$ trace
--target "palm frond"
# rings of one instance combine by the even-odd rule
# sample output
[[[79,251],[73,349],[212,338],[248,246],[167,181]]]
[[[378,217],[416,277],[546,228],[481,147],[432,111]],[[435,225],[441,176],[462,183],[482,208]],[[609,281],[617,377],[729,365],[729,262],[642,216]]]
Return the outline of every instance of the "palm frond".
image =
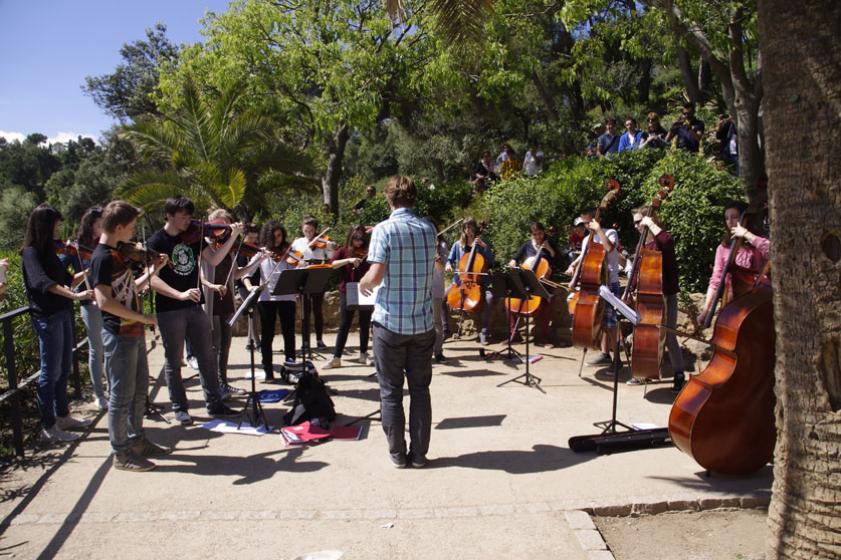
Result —
[[[237,169],[231,175],[227,186],[221,189],[220,196],[221,201],[227,208],[232,210],[238,206],[245,196],[246,190],[246,178],[243,170]]]
[[[190,187],[183,177],[174,171],[147,171],[135,174],[130,177],[119,186],[116,194],[148,212],[162,207],[166,199],[190,191]]]
[[[457,48],[461,45],[478,40],[482,36],[484,23],[488,18],[493,9],[493,0],[430,0],[428,6],[434,17],[436,30],[443,36],[449,45]],[[386,0],[390,1],[400,1],[398,0]]]

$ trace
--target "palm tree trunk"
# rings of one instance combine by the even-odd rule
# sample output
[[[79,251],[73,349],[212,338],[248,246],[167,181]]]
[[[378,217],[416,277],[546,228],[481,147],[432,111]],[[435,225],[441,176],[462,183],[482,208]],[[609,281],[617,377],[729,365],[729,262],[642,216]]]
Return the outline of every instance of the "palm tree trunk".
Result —
[[[841,4],[833,0],[760,0],[758,4],[764,93],[763,108],[772,224],[775,321],[777,326],[776,413],[778,435],[775,453],[773,495],[769,512],[770,535],[767,558],[841,558],[841,412],[841,209],[841,172],[835,139],[841,134],[841,44],[837,39],[841,23]]]

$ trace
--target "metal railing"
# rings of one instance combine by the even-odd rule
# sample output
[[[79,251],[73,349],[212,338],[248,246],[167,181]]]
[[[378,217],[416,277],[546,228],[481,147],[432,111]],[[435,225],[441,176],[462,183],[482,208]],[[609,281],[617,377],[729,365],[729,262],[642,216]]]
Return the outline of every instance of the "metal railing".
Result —
[[[25,306],[0,315],[0,323],[2,323],[3,343],[3,349],[8,379],[8,389],[0,397],[0,406],[8,402],[10,409],[10,421],[12,432],[12,439],[16,456],[24,457],[23,411],[22,400],[24,392],[31,384],[36,383],[40,375],[40,371],[30,374],[19,383],[16,361],[16,353],[14,345],[13,320],[30,312],[30,306]],[[88,341],[86,336],[73,347],[72,373],[71,378],[73,386],[73,397],[78,400],[82,397],[82,382],[79,365],[78,352],[87,346]]]

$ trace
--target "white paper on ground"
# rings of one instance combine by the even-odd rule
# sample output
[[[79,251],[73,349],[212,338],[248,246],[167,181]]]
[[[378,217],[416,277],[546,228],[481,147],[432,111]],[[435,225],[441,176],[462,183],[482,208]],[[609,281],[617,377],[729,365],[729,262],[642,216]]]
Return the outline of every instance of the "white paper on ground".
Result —
[[[657,429],[661,427],[656,424],[652,423],[644,422],[635,422],[630,425],[635,430],[642,430]]]
[[[200,425],[200,427],[212,431],[223,433],[233,433],[258,436],[264,435],[268,433],[263,424],[256,428],[252,427],[250,422],[243,422],[238,430],[237,423],[220,419],[214,419]]]
[[[343,551],[331,550],[326,550],[322,551],[304,554],[293,559],[295,560],[339,560],[343,555]]]

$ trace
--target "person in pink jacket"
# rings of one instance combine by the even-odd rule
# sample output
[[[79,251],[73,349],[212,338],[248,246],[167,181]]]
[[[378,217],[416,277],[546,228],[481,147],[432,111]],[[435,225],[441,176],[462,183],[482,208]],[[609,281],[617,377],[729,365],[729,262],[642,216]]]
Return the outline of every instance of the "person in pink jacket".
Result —
[[[699,317],[699,322],[703,324],[711,308],[712,302],[719,287],[726,268],[731,241],[735,238],[741,238],[743,241],[736,254],[734,261],[735,265],[754,272],[758,274],[762,271],[769,259],[770,241],[752,232],[740,224],[740,218],[746,207],[743,202],[735,202],[727,205],[724,212],[724,219],[726,231],[721,243],[716,248],[713,271],[710,279],[702,314]],[[727,286],[731,286],[731,278],[727,276]]]

